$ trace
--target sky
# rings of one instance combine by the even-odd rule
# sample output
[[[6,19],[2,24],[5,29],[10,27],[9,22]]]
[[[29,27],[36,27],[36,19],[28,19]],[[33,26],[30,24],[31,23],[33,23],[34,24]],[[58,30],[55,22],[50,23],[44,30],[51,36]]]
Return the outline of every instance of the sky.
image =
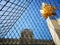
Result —
[[[60,1],[59,0],[33,0],[33,1],[31,1],[31,4],[29,5],[29,7],[27,7],[27,9],[23,12],[23,14],[21,14],[21,16],[19,18],[15,23],[12,21],[14,24],[13,26],[10,24],[10,26],[12,26],[12,27],[9,29],[9,27],[7,27],[8,29],[6,29],[6,31],[9,29],[9,32],[7,32],[7,34],[4,36],[4,38],[16,38],[19,39],[21,37],[21,33],[24,29],[30,29],[33,32],[34,35],[34,39],[40,39],[40,40],[53,40],[48,27],[47,25],[46,19],[42,17],[42,15],[41,15],[40,10],[42,8],[42,2],[46,3],[51,4],[52,6],[56,6],[58,8],[58,10],[56,10],[57,15],[53,17],[53,19],[58,19],[60,17],[59,13],[60,14],[59,12],[60,12],[59,6],[60,7]],[[4,11],[0,11],[0,15],[2,15],[4,13]],[[5,27],[4,26],[1,28],[0,26],[1,31],[5,31],[1,29],[4,28],[5,29]],[[10,19],[8,16],[7,18],[9,18],[9,20],[2,20],[2,21],[5,21],[6,22],[6,21],[9,21]],[[2,10],[8,10],[6,8],[3,8]],[[7,6],[10,6],[10,3],[7,4]],[[5,11],[5,14],[11,15],[10,14],[6,13],[6,11]],[[14,0],[10,0],[12,3]],[[22,2],[27,0],[21,0]],[[4,17],[0,18],[0,23],[2,18]],[[16,2],[20,0],[17,0],[15,2],[17,4]],[[3,0],[1,4],[5,4],[3,3]],[[26,5],[28,5],[27,2]],[[11,6],[14,7],[14,5]],[[9,11],[13,9],[10,9]],[[7,25],[8,23],[5,23]],[[14,16],[12,15],[11,17]],[[0,6],[1,8],[2,6]],[[19,14],[17,14],[19,16]],[[15,19],[17,18],[15,15],[16,18]],[[0,24],[1,26],[2,24]],[[6,2],[5,3],[6,3]],[[22,4],[21,5],[22,5]],[[20,6],[19,6],[20,7]],[[24,6],[23,7],[24,7]],[[25,7],[26,7],[26,6]],[[19,10],[19,9],[18,10]],[[14,11],[14,10],[13,10]],[[16,11],[17,11],[17,10]],[[20,10],[21,11],[21,10]],[[1,17],[1,16],[0,17]],[[10,22],[11,23],[11,22]],[[1,35],[1,34],[0,35]],[[1,36],[0,37],[1,37]]]

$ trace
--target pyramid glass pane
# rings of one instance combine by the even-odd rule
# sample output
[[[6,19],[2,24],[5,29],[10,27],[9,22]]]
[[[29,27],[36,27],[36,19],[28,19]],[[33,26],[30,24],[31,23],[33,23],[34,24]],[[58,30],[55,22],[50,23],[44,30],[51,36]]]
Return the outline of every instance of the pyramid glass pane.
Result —
[[[21,32],[25,29],[29,29],[33,32],[34,36],[34,39],[47,40],[53,40],[48,27],[47,24],[46,19],[42,17],[41,12],[40,14],[40,10],[42,6],[42,2],[50,4],[53,6],[57,6],[58,10],[56,11],[57,15],[58,16],[56,16],[52,19],[56,19],[60,17],[59,13],[60,15],[59,11],[60,13],[60,7],[59,9],[60,5],[59,6],[60,2],[59,0],[58,1],[54,0],[9,0],[7,1],[0,1],[0,8],[1,6],[0,11],[0,38],[10,38],[19,39],[21,36]],[[58,5],[58,3],[59,3],[59,4]]]

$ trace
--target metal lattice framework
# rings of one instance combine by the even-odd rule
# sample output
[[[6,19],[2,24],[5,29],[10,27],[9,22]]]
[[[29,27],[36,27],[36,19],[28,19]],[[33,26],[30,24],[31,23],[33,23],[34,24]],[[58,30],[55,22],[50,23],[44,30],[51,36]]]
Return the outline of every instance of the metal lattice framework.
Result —
[[[38,39],[37,41],[35,39],[36,43],[38,40],[40,41],[40,40],[44,42],[45,41],[52,41],[53,40],[47,25],[45,18],[42,17],[40,11],[42,4],[42,2],[49,4],[51,4],[53,6],[57,6],[58,10],[57,10],[56,14],[58,15],[54,16],[54,19],[57,19],[57,17],[60,17],[59,15],[60,13],[60,8],[58,6],[59,6],[58,3],[60,3],[60,1],[58,0],[59,1],[53,0],[54,1],[50,0],[0,0],[0,38],[3,38],[1,39],[0,40],[1,42],[5,43],[11,43],[15,42],[15,44],[19,42],[20,44],[19,40],[20,42],[21,35],[20,37],[21,31],[25,30],[23,29],[28,29],[32,31],[34,35],[32,36],[36,39]],[[25,40],[23,39],[25,42],[29,40]],[[5,39],[6,37],[7,39]],[[6,40],[6,42],[4,41]]]
[[[4,1],[0,1],[0,8],[1,6],[0,11],[0,37],[4,37],[9,31],[15,23],[19,18],[20,16],[21,18],[21,16],[28,6],[31,4],[32,0],[8,0]]]

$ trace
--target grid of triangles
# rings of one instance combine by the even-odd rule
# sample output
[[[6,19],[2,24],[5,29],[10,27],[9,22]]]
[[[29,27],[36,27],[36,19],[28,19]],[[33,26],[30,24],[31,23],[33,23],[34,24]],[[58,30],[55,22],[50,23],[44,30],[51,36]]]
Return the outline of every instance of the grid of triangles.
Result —
[[[9,31],[15,23],[24,12],[29,5],[31,4],[32,0],[1,0],[0,3],[0,37],[5,37],[5,36]]]
[[[42,17],[40,13],[40,9],[41,9],[42,2],[44,2],[44,0],[43,1],[41,0],[33,0],[32,2],[22,15],[19,19],[14,25],[12,28],[5,37],[6,38],[15,38],[19,39],[21,36],[21,32],[25,30],[25,29],[29,29],[33,32],[34,36],[35,39],[46,40],[52,40],[52,38],[47,25],[45,18]]]
[[[54,17],[54,19],[57,19],[58,17],[60,17],[59,15],[60,13],[59,13],[60,12],[60,9],[59,9],[60,6],[58,3],[60,3],[60,1],[59,0],[57,1],[56,0],[21,0],[20,2],[19,0],[11,0],[7,2],[6,1],[2,1],[0,2],[0,6],[1,8],[0,8],[0,37],[2,38],[3,36],[4,38],[17,38],[17,39],[21,37],[21,31],[23,31],[24,29],[30,29],[34,33],[34,37],[35,39],[40,39],[40,40],[52,40],[52,38],[47,25],[46,20],[41,16],[41,14],[40,14],[40,9],[41,9],[42,2],[48,3],[48,4],[51,4],[52,6],[57,6],[58,7],[58,10],[56,12],[57,13],[57,16]],[[3,4],[3,3],[5,3]],[[19,19],[17,20],[17,19]],[[28,7],[28,8],[27,7]],[[27,8],[27,9],[26,8]],[[25,9],[26,9],[26,10]],[[24,12],[25,11],[25,12]]]

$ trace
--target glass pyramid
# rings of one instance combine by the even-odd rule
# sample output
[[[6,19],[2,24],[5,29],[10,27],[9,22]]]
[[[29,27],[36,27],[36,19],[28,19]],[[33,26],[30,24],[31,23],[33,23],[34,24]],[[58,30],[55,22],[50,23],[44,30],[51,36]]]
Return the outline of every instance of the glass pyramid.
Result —
[[[59,12],[60,12],[60,9],[59,9],[60,5],[59,4],[60,4],[60,1],[58,0],[57,2],[56,0],[9,0],[9,1],[0,1],[0,6],[1,8],[0,8],[0,38],[15,38],[15,39],[19,39],[21,37],[21,33],[24,29],[30,29],[33,33],[34,34],[34,37],[35,39],[40,39],[40,40],[53,40],[52,37],[48,28],[48,29],[47,22],[46,22],[46,19],[41,16],[40,10],[42,5],[42,2],[46,3],[51,4],[52,6],[57,6],[58,7],[58,10],[56,12],[57,13],[57,16],[55,16],[53,19],[56,19],[60,17],[59,15],[60,13]],[[59,4],[58,3],[59,3]]]

